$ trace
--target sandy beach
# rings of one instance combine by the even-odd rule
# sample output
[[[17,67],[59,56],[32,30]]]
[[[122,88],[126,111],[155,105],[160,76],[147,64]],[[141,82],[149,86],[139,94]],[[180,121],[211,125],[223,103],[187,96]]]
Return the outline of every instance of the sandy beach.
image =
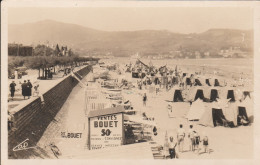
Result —
[[[133,88],[130,90],[122,90],[122,95],[125,101],[129,100],[134,109],[137,113],[136,115],[138,116],[145,112],[147,116],[155,119],[158,131],[158,135],[153,137],[152,141],[156,142],[159,145],[164,146],[165,142],[165,135],[167,131],[168,137],[172,136],[176,139],[176,132],[179,127],[179,124],[182,124],[187,134],[189,125],[193,125],[195,130],[201,135],[207,135],[209,139],[209,144],[210,154],[204,153],[197,154],[193,152],[189,151],[189,140],[186,133],[184,140],[184,152],[181,153],[177,151],[180,159],[234,159],[232,158],[241,159],[251,159],[253,156],[254,143],[253,136],[253,131],[254,125],[252,124],[248,126],[241,126],[233,128],[229,128],[221,126],[213,127],[207,127],[198,124],[198,121],[188,121],[186,117],[190,107],[189,103],[185,103],[186,110],[174,105],[176,104],[168,101],[173,99],[174,91],[174,87],[168,91],[162,87],[157,95],[155,92],[149,92],[149,86],[141,90],[137,88]],[[85,92],[81,85],[77,85],[73,90],[66,102],[56,116],[55,121],[50,124],[38,144],[38,146],[45,148],[51,156],[51,151],[46,148],[46,146],[53,141],[59,148],[62,154],[61,158],[69,158],[78,157],[77,154],[84,155],[88,155],[91,151],[87,150],[87,116],[85,116],[85,102],[84,98]],[[78,139],[67,139],[61,138],[60,133],[64,131],[69,132],[82,132],[82,138]],[[146,107],[143,106],[142,97],[145,92],[148,98]],[[88,76],[83,79],[83,83],[87,83],[93,76],[91,72]],[[169,114],[167,107],[170,103],[173,107],[173,116]],[[110,75],[117,76],[116,72],[110,70]],[[131,77],[130,73],[125,73],[124,76],[128,78]],[[131,80],[135,82],[136,78]]]

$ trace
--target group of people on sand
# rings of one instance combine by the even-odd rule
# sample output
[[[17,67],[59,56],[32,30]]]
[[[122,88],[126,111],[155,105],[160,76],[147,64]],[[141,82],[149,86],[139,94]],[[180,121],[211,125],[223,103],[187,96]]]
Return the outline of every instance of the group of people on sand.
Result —
[[[143,78],[138,79],[137,82],[138,89],[142,90],[143,89],[148,87],[149,86],[154,86],[156,90],[156,95],[159,93],[160,89],[161,88],[165,88],[168,92],[173,86],[178,87],[182,89],[186,89],[190,87],[195,86],[201,85],[201,83],[196,82],[195,79],[194,74],[191,74],[189,77],[187,74],[183,74],[179,73],[173,74],[166,73],[161,76],[147,76]],[[198,74],[197,72],[196,74]]]
[[[176,141],[172,136],[169,138],[169,154],[171,159],[178,158],[178,156],[176,153],[176,148],[178,145],[178,150],[180,153],[184,152],[184,144],[186,135],[187,135],[189,146],[189,151],[195,152],[198,154],[200,154],[200,150],[204,149],[204,153],[210,153],[210,151],[208,147],[209,145],[209,141],[207,136],[205,135],[202,137],[200,137],[199,133],[193,129],[193,125],[190,125],[188,130],[186,134],[186,132],[181,123],[179,126],[179,128],[177,131],[177,137]]]

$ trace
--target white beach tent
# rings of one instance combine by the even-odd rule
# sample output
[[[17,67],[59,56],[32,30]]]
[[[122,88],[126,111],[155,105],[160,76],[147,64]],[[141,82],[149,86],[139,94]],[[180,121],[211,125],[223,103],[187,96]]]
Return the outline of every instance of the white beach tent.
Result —
[[[243,99],[243,89],[241,88],[242,89],[238,88],[234,88],[233,91],[234,89],[235,100],[238,100],[236,101],[241,100]]]
[[[199,124],[202,125],[206,126],[215,127],[215,124],[214,124],[217,119],[217,118],[225,116],[224,117],[226,118],[225,114],[224,116],[224,111],[226,111],[227,105],[226,101],[222,101],[218,99],[216,99],[218,100],[211,103],[205,103],[205,110],[200,119],[199,120]],[[230,117],[227,118],[231,119]]]
[[[215,80],[215,79],[216,78],[212,77],[207,78],[209,79],[209,82],[211,86],[214,86]]]
[[[199,120],[204,113],[205,111],[205,103],[200,99],[198,99],[194,102],[193,102],[187,115],[186,116],[187,119],[190,120]]]
[[[197,87],[193,87],[190,89],[189,98],[191,101],[196,101],[197,98],[198,100],[198,98],[203,100],[204,99],[206,95],[204,94],[206,94],[204,89],[205,89],[204,87],[200,86],[195,86]]]
[[[219,83],[220,87],[224,87],[225,85],[225,78],[219,77],[214,78],[217,79]]]
[[[183,98],[184,100],[182,92],[183,90],[181,88],[177,87],[173,87],[171,91],[173,91],[173,97],[172,98],[173,102],[183,102],[184,101]]]
[[[250,122],[253,122],[254,110],[254,103],[253,99],[251,99],[248,97],[246,97],[245,100],[244,100],[240,103],[238,104],[238,106],[247,108],[246,109],[246,112]]]
[[[206,86],[206,78],[205,77],[200,75],[196,75],[195,77],[194,75],[194,79],[198,79],[199,81],[202,85],[202,86]]]
[[[212,112],[212,104],[210,103],[206,103],[205,110],[200,119],[199,120],[198,124],[206,126],[214,127]]]
[[[220,91],[219,87],[207,87],[207,89],[206,87],[204,91],[205,91],[204,95],[206,99],[207,98],[211,100],[212,99],[216,101],[216,98],[220,98]]]
[[[225,86],[227,87],[220,88],[220,90],[219,97],[223,99],[226,99],[231,98],[230,102],[231,101],[237,101],[242,99],[243,95],[243,94],[242,90],[238,88],[231,87]],[[233,97],[234,95],[234,99]]]
[[[222,99],[226,99],[227,97],[227,93],[229,89],[230,88],[232,87],[222,87],[219,91],[219,98]]]
[[[223,113],[225,117],[228,121],[232,121],[234,124],[234,126],[237,126],[238,108],[237,103],[228,103],[228,107],[222,109],[223,111]]]
[[[225,117],[228,121],[232,121],[233,122],[236,127],[237,125],[237,118],[238,114],[237,103],[239,102],[235,101],[237,102],[230,102],[231,98],[228,99],[224,98],[220,98],[222,99],[218,99],[218,100],[220,107],[222,110]]]

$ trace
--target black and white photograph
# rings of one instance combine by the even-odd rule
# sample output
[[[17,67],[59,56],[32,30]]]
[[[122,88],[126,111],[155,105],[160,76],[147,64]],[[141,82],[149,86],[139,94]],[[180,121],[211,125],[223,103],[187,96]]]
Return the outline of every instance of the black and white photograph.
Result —
[[[171,164],[171,159],[178,160],[254,160],[256,156],[256,133],[257,119],[254,114],[258,113],[256,86],[259,78],[256,73],[256,62],[260,49],[256,42],[260,34],[256,28],[260,21],[258,2],[247,2],[219,3],[215,6],[208,2],[168,2],[166,6],[163,1],[156,2],[116,1],[112,3],[74,2],[54,5],[27,1],[26,6],[7,2],[2,3],[3,21],[1,35],[6,38],[1,44],[1,147],[2,159],[9,161],[28,160],[56,160],[55,165],[60,160],[114,160],[157,160]]]

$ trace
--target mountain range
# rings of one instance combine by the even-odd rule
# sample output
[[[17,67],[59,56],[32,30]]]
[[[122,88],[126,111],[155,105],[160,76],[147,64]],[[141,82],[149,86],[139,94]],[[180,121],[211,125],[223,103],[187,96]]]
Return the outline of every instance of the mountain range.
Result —
[[[227,49],[230,47],[240,47],[242,51],[249,52],[253,52],[253,30],[222,29],[210,29],[202,33],[182,34],[164,30],[151,30],[129,31],[103,31],[90,28],[74,24],[64,23],[51,20],[38,21],[40,22],[8,25],[8,43],[20,43],[24,45],[48,44],[56,46],[57,43],[61,46],[67,46],[78,52],[82,55],[100,55],[111,54],[115,56],[128,56],[138,52],[142,55],[173,54],[173,52],[180,51],[195,51],[206,52],[204,51],[212,52],[211,54],[218,52],[222,49]]]

